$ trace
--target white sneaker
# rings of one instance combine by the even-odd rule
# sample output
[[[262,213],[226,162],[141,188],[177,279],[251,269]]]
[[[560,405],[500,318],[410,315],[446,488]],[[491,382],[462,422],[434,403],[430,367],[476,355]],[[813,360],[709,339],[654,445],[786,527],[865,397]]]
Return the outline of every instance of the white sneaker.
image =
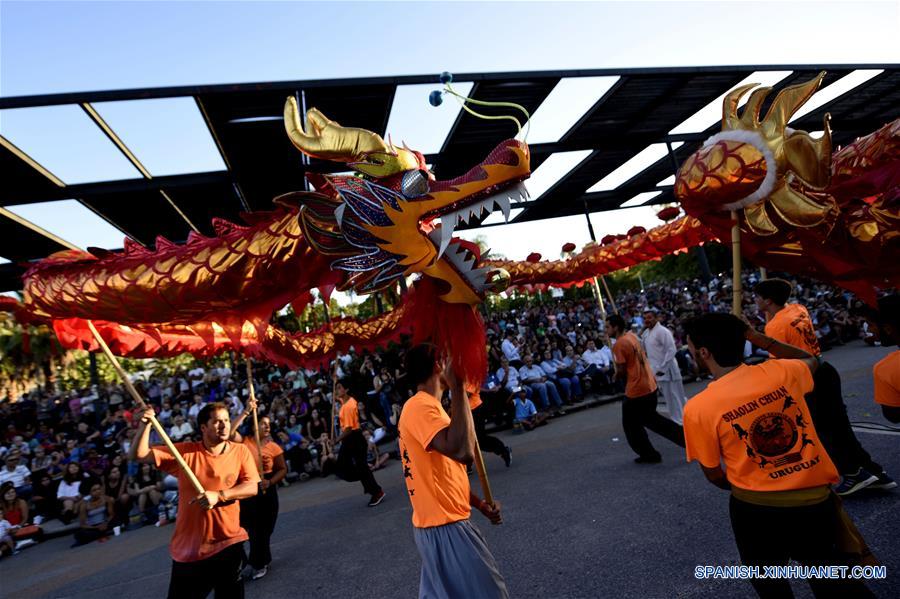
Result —
[[[255,571],[250,578],[252,580],[257,580],[262,578],[266,575],[268,571],[268,567],[267,566]]]
[[[42,524],[43,520],[43,517],[39,515],[38,515],[33,518],[33,522],[35,525],[39,525]]]
[[[25,540],[18,541],[15,546],[16,551],[18,551],[25,548],[36,544],[36,541],[32,539],[23,539]]]

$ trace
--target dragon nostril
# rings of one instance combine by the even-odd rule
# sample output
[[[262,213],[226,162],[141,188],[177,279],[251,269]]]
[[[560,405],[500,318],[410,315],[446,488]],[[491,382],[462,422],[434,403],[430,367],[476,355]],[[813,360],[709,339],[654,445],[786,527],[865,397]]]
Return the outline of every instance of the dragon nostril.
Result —
[[[414,198],[422,196],[429,193],[429,184],[426,174],[419,170],[407,171],[403,176],[401,183],[401,191],[406,198]]]

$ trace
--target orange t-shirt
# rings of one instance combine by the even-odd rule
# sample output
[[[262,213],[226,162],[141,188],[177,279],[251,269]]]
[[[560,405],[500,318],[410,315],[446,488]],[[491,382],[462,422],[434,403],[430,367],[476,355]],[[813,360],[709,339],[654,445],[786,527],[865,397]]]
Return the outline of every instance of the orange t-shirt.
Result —
[[[874,381],[874,398],[876,403],[887,406],[900,407],[900,349],[893,352],[877,363],[875,365],[873,369]]]
[[[344,402],[340,409],[339,415],[339,419],[342,430],[347,430],[360,429],[358,406],[357,400],[349,396]]]
[[[421,390],[408,400],[403,407],[399,421],[399,445],[405,482],[413,509],[412,522],[415,527],[420,528],[439,526],[470,518],[470,488],[465,465],[431,449],[430,445],[435,435],[450,424],[450,418],[441,405],[441,401]]]
[[[177,477],[179,489],[178,517],[170,546],[170,555],[176,562],[191,562],[205,559],[232,545],[248,539],[247,533],[240,525],[240,507],[237,501],[215,506],[212,510],[206,510],[191,502],[197,495],[192,485],[166,446],[154,446],[151,450],[156,466],[160,469]],[[226,490],[245,482],[260,482],[253,454],[242,444],[229,442],[225,454],[213,455],[200,442],[182,442],[174,445],[206,491]]]
[[[772,318],[765,326],[765,334],[779,341],[802,349],[810,353],[814,356],[819,356],[821,352],[813,323],[806,308],[799,304],[787,304],[778,312]]]
[[[803,489],[831,484],[838,480],[837,470],[819,440],[804,397],[813,387],[812,374],[803,360],[770,360],[755,366],[741,365],[723,377],[712,382],[685,405],[684,426],[687,459],[699,461],[704,467],[715,468],[724,460],[727,478],[735,487],[756,491],[779,491]]]
[[[615,362],[621,368],[623,363],[627,373],[625,394],[627,398],[634,398],[646,395],[657,389],[657,384],[645,352],[636,335],[629,331],[617,338],[612,350]]]
[[[263,474],[269,474],[273,472],[275,458],[276,458],[284,453],[283,449],[277,444],[272,441],[267,441],[263,446],[261,453]],[[255,459],[257,458],[257,448],[254,436],[244,436],[242,441]]]

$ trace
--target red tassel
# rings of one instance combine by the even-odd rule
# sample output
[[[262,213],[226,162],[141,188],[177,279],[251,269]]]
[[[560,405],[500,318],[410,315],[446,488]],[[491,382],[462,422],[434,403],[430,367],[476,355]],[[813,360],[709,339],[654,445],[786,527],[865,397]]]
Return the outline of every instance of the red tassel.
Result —
[[[457,374],[470,386],[480,387],[486,375],[487,366],[486,336],[484,322],[475,307],[465,304],[446,303],[439,298],[440,292],[435,282],[429,277],[422,277],[415,285],[410,298],[410,308],[406,316],[413,332],[413,344],[428,342],[434,343],[442,356],[451,359]]]

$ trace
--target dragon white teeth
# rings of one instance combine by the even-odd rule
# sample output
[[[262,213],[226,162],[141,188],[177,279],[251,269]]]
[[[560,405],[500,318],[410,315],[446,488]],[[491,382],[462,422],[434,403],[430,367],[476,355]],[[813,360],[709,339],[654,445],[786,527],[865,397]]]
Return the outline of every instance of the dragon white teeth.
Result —
[[[455,213],[451,213],[440,218],[441,226],[440,231],[441,239],[438,254],[436,259],[440,259],[448,247],[453,235],[457,221],[457,216]]]
[[[498,204],[504,216],[506,222],[508,222],[511,210],[511,203],[509,198],[504,196],[500,196],[496,198],[495,203]]]
[[[342,220],[344,212],[346,205],[345,203],[341,203],[334,211],[334,215],[339,228],[342,224]]]

